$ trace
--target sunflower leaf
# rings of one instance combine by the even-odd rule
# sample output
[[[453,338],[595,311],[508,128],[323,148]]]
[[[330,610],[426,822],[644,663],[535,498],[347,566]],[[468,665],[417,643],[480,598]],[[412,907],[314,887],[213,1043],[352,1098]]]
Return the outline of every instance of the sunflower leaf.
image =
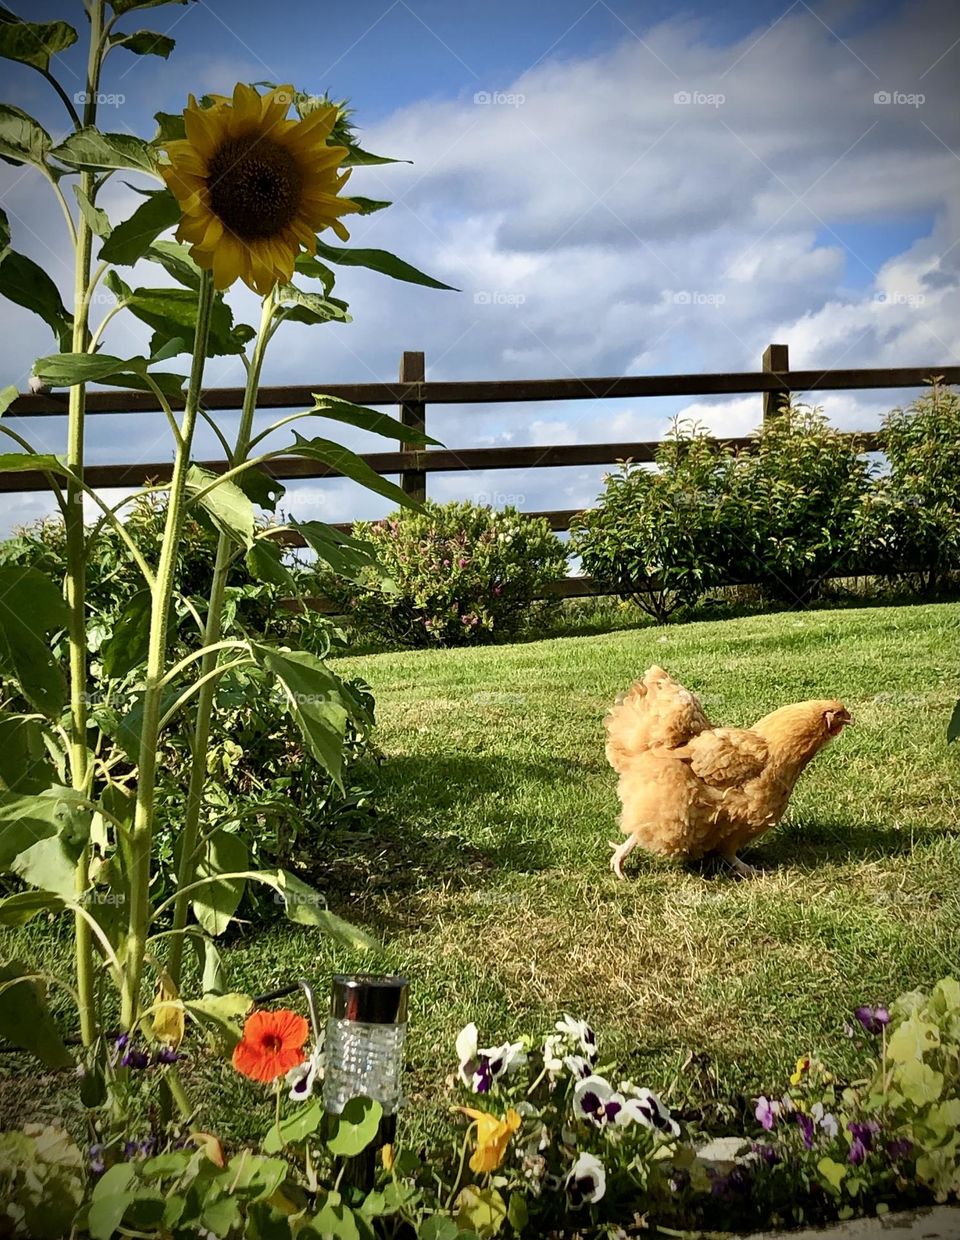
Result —
[[[46,130],[35,120],[20,109],[8,104],[0,104],[0,157],[13,164],[31,163],[37,165],[44,164],[46,154],[50,151],[52,140]]]
[[[359,215],[368,215],[386,208],[392,205],[391,201],[375,200],[357,195],[352,195],[351,200],[360,207]]]
[[[365,572],[376,569],[378,562],[370,544],[338,530],[334,527],[319,521],[300,522],[292,521],[292,527],[298,531],[321,560],[327,564],[338,575],[357,582]]]
[[[439,444],[437,440],[412,427],[408,427],[390,415],[357,405],[339,398],[313,392],[315,402],[314,410],[318,415],[388,438],[415,445]]]
[[[62,163],[75,168],[105,170],[128,168],[158,176],[159,172],[155,154],[146,142],[132,134],[103,133],[92,127],[86,127],[75,132],[49,153]]]
[[[61,348],[69,348],[72,336],[73,319],[64,305],[56,285],[44,269],[31,259],[7,247],[0,255],[0,294],[16,304],[32,311],[45,321],[54,333]],[[0,229],[8,233],[6,217],[0,210]]]
[[[119,16],[138,9],[156,7],[166,3],[186,4],[189,0],[108,0],[114,13]]]
[[[360,456],[349,449],[330,440],[315,437],[309,440],[295,432],[293,445],[267,454],[271,458],[290,456],[316,460],[326,465],[332,472],[348,477],[362,486],[395,502],[408,507],[418,507],[417,502],[399,487],[374,471]]]
[[[292,592],[297,588],[294,578],[289,569],[284,565],[282,548],[272,539],[256,539],[246,554],[246,565],[251,574],[261,581],[284,587]]]
[[[339,265],[363,267],[389,276],[394,279],[448,291],[461,291],[429,276],[387,251],[376,249],[350,249],[331,246],[317,239],[317,255]]]
[[[181,215],[179,204],[173,194],[168,189],[157,191],[144,201],[130,217],[116,226],[100,251],[100,260],[126,266],[134,265],[144,254],[160,233],[178,223]]]
[[[15,1045],[34,1054],[50,1068],[66,1068],[73,1065],[73,1060],[62,1040],[48,1007],[42,984],[30,976],[34,971],[27,965],[17,961],[0,964],[0,982],[5,986],[0,1004],[0,1035]]]
[[[73,45],[77,40],[77,31],[65,21],[34,23],[24,21],[5,8],[0,8],[0,57],[32,66],[43,72],[48,72],[51,57]]]
[[[155,55],[167,59],[175,47],[175,41],[167,36],[153,31],[145,30],[141,30],[128,34],[118,34],[111,36],[110,46],[122,46],[127,50],[138,55]]]
[[[167,395],[179,395],[186,380],[184,376],[149,370],[148,359],[141,357],[122,359],[107,354],[61,353],[37,359],[32,372],[44,384],[51,387],[73,386],[80,383],[93,382],[145,391],[151,390],[146,375]]]
[[[68,613],[61,592],[50,578],[37,569],[11,565],[0,568],[0,668],[17,682],[24,695],[38,711],[52,718],[57,716],[66,703],[67,691],[64,674],[46,636],[67,625]],[[44,458],[34,457],[27,467],[37,468]],[[7,462],[0,456],[0,470]],[[62,466],[53,458],[56,467],[61,470]],[[29,460],[32,454],[21,454]]]
[[[197,297],[190,288],[160,288],[135,288],[127,301],[127,306],[134,315],[154,329],[154,335],[151,340],[151,354],[155,353],[170,340],[181,339],[184,344],[183,352],[192,352],[195,336],[197,309]],[[213,304],[207,355],[216,356],[238,354],[244,351],[247,336],[243,325],[234,326],[232,311],[220,294]]]
[[[207,933],[214,937],[221,935],[228,927],[242,898],[246,886],[244,878],[231,878],[206,883],[194,893],[191,903],[196,919]],[[209,836],[197,860],[195,874],[196,881],[213,878],[221,874],[246,870],[249,863],[247,844],[237,835],[218,828]]]
[[[347,304],[342,300],[300,290],[290,282],[277,288],[277,297],[281,304],[294,307],[284,311],[284,320],[311,324],[332,321],[351,322],[351,318],[347,311]]]
[[[111,232],[111,225],[106,212],[94,205],[86,195],[79,184],[74,184],[73,189],[81,212],[95,236],[105,239],[109,237]]]
[[[194,291],[199,290],[201,271],[190,255],[189,248],[175,241],[163,240],[156,240],[144,251],[142,257],[163,267],[178,283]]]
[[[225,480],[199,466],[191,465],[188,473],[186,483],[187,494],[198,502],[209,514],[218,528],[244,547],[249,547],[252,543],[255,524],[253,504],[238,484],[231,479]]]
[[[186,136],[184,122],[182,113],[173,114],[160,111],[154,114],[154,118],[157,122],[158,129],[152,140],[153,145],[158,145],[177,140],[184,140]]]
[[[414,161],[397,158],[383,156],[364,151],[358,145],[352,144],[348,146],[348,153],[341,165],[345,167],[356,166],[368,166],[398,163],[410,163]]]

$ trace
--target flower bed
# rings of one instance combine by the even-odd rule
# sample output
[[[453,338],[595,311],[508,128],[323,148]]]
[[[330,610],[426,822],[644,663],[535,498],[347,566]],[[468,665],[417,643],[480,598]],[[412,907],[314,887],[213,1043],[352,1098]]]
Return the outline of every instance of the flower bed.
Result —
[[[626,1236],[642,1230],[732,1232],[814,1225],[954,1199],[960,1194],[960,982],[945,977],[929,993],[910,991],[888,1007],[860,1007],[847,1030],[865,1052],[863,1078],[842,1085],[812,1053],[801,1056],[783,1094],[756,1098],[753,1124],[742,1133],[709,1142],[692,1117],[676,1116],[655,1092],[622,1077],[604,1058],[590,1025],[566,1014],[546,1037],[481,1044],[479,1029],[470,1023],[456,1039],[457,1067],[451,1078],[451,1142],[430,1150],[404,1148],[402,1137],[383,1143],[383,1108],[372,1098],[353,1098],[338,1117],[326,1115],[320,1094],[325,1064],[318,1022],[290,1010],[252,1012],[240,1025],[242,1004],[210,1000],[208,1033],[241,1074],[264,1085],[264,1136],[260,1149],[225,1150],[216,1136],[179,1123],[135,1129],[133,1116],[158,1116],[164,1074],[177,1058],[183,1029],[172,1028],[151,1047],[123,1034],[110,1057],[111,1097],[125,1099],[127,1126],[104,1114],[104,1131],[85,1154],[63,1130],[34,1127],[0,1137],[0,1190],[4,1204],[2,1234],[38,1236],[78,1233],[105,1240],[120,1228],[145,1236],[349,1237],[404,1236],[449,1240],[520,1234],[532,1236]],[[362,1154],[372,1177],[367,1184],[356,1173]]]

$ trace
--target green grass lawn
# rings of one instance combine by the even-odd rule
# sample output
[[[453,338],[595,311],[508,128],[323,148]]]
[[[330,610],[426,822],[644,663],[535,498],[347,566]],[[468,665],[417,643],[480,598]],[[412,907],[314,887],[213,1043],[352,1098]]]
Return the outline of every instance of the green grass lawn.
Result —
[[[364,966],[401,970],[411,979],[410,1096],[426,1105],[410,1109],[418,1132],[437,1121],[457,1030],[475,1018],[487,1043],[547,1029],[564,1010],[592,1020],[602,1043],[636,1081],[661,1089],[677,1107],[699,1099],[734,1100],[783,1085],[799,1053],[816,1049],[843,1070],[854,1062],[841,1026],[856,1004],[884,999],[960,968],[960,749],[947,750],[944,730],[958,692],[959,604],[767,615],[479,649],[371,655],[342,661],[339,669],[365,676],[376,694],[383,761],[378,777],[380,814],[363,834],[316,846],[334,909],[381,935],[386,947],[373,959],[352,958],[312,931],[282,923],[241,926],[226,952],[233,987],[257,993],[306,974],[325,990],[331,970]],[[617,839],[615,777],[604,761],[602,717],[613,696],[656,660],[699,694],[715,721],[743,726],[782,703],[820,696],[840,696],[858,720],[802,777],[784,823],[746,856],[765,873],[749,883],[632,854],[625,884],[610,875],[608,840]],[[220,1066],[204,1068],[207,1125],[255,1136],[267,1121],[259,1091]],[[30,928],[33,951],[53,953]]]

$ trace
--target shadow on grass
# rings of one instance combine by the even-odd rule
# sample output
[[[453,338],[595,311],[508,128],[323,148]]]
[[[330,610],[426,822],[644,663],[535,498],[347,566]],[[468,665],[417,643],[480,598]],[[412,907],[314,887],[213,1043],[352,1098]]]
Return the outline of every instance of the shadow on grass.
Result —
[[[489,885],[494,874],[539,872],[556,863],[551,845],[532,823],[529,787],[548,783],[553,788],[569,785],[572,799],[584,776],[580,763],[558,760],[529,760],[493,753],[398,756],[386,760],[377,777],[376,800],[384,812],[369,820],[369,826],[324,840],[323,856],[311,864],[309,876],[327,895],[332,909],[362,919],[369,912],[380,924],[395,930],[418,922],[417,902],[408,898],[425,892],[465,890]],[[474,825],[471,833],[463,828],[468,819]]]

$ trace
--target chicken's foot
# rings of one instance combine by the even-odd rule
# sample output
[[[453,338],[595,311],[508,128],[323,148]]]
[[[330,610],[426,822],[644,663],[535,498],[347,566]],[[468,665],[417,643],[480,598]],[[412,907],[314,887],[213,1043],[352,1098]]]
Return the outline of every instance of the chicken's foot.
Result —
[[[622,843],[610,842],[610,846],[614,851],[610,861],[610,868],[621,879],[625,878],[622,868],[623,861],[638,843],[636,835],[631,835]]]
[[[754,878],[761,875],[762,871],[741,860],[736,854],[725,857],[724,860],[730,867],[734,873],[743,878]]]

